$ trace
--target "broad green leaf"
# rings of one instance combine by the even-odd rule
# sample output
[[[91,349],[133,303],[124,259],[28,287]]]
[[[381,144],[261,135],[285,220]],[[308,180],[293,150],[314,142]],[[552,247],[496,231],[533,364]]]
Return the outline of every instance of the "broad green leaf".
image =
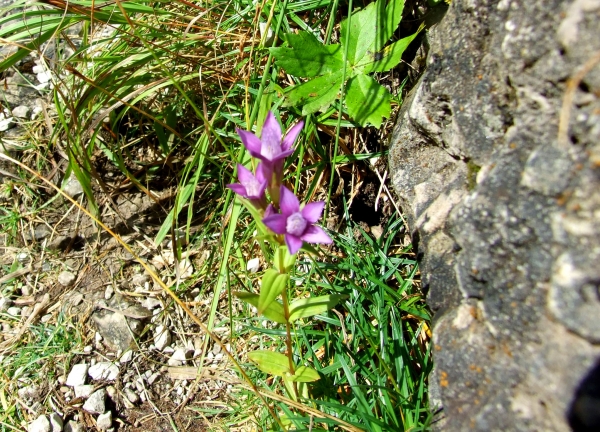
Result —
[[[281,293],[285,287],[289,278],[289,274],[282,274],[274,269],[270,269],[265,272],[262,280],[261,285],[257,309],[259,314],[263,314],[270,304],[274,302],[275,300]]]
[[[353,14],[347,19],[341,22],[340,35],[341,46],[346,47],[346,38],[348,38],[347,45],[348,43],[347,59],[348,63],[352,66],[356,65],[365,55],[369,49],[372,51],[375,44],[377,33],[377,3],[371,3],[365,8]],[[350,22],[350,33],[348,36],[348,22]]]
[[[249,359],[257,364],[258,368],[265,373],[276,376],[284,376],[285,374],[290,372],[289,365],[289,359],[284,354],[263,350],[258,350],[248,354]]]
[[[363,127],[368,123],[378,128],[381,126],[383,117],[389,117],[391,110],[390,105],[391,95],[387,89],[379,84],[371,76],[361,74],[356,76],[349,80],[346,91],[345,100],[349,115]]]
[[[380,51],[393,35],[400,23],[405,3],[405,0],[390,0],[386,8],[383,0],[377,0],[377,16],[378,22],[382,22],[382,26],[377,26],[382,29],[377,35],[375,45],[372,47],[374,52]]]
[[[320,380],[320,376],[316,370],[305,366],[300,366],[302,367],[297,368],[294,375],[291,377],[292,381],[299,382],[312,382]]]
[[[355,68],[356,70],[366,74],[374,72],[384,72],[389,70],[396,66],[401,60],[403,54],[406,49],[424,27],[422,25],[416,33],[393,43],[387,47],[383,51],[375,52],[368,52]]]
[[[343,69],[334,73],[321,76],[313,79],[305,83],[292,87],[290,91],[285,94],[286,98],[285,106],[303,106],[302,111],[302,115],[307,115],[327,108],[338,96],[343,80]]]
[[[275,57],[277,65],[282,68],[288,73],[295,76],[308,78],[331,73],[338,71],[343,68],[343,60],[342,51],[340,45],[325,45],[317,40],[317,38],[308,32],[299,32],[298,34],[288,33],[286,38],[290,47],[284,47],[270,48],[270,52]]]
[[[300,319],[324,313],[335,306],[339,301],[348,297],[345,295],[333,294],[323,296],[306,298],[295,300],[290,306],[290,322]]]
[[[274,258],[274,264],[278,269],[280,273],[289,273],[294,265],[296,259],[296,255],[292,255],[290,254],[287,246],[283,245],[278,247],[275,253]]]
[[[285,318],[285,313],[282,305],[278,302],[274,301],[263,311],[263,315],[267,318],[277,323],[284,324],[287,322]],[[250,304],[258,309],[259,300],[259,296],[256,294],[241,291],[237,291],[232,293],[238,298]]]

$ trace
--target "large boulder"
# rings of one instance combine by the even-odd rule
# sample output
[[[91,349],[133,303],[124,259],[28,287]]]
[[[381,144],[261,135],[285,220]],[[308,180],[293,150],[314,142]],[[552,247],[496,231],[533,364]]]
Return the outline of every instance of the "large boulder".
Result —
[[[434,371],[430,379],[431,408],[443,408],[434,425],[441,431],[538,431],[600,430],[600,0],[453,0],[443,20],[428,32],[429,51],[426,70],[406,102],[395,127],[389,162],[393,183],[405,211],[419,253],[424,284],[434,316]]]

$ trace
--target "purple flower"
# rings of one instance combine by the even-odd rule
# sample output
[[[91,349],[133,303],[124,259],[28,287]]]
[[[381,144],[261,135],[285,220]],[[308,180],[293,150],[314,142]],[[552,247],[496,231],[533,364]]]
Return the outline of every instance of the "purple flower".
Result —
[[[256,175],[254,175],[246,168],[240,164],[237,165],[238,169],[238,178],[241,183],[229,184],[226,186],[242,197],[250,200],[259,207],[264,208],[266,205],[265,192],[268,181],[271,175],[270,171],[261,163],[259,163],[256,169]]]
[[[288,134],[282,140],[282,133],[280,125],[271,111],[269,111],[262,129],[261,139],[257,138],[252,132],[239,129],[236,130],[244,145],[252,156],[260,159],[274,171],[276,166],[283,165],[283,159],[293,153],[292,146],[300,132],[305,122],[301,121],[293,126]]]
[[[332,239],[328,236],[322,228],[314,225],[321,216],[325,205],[323,201],[311,203],[307,203],[300,211],[300,204],[298,198],[288,189],[282,185],[280,191],[280,204],[281,214],[273,214],[263,219],[263,223],[274,232],[277,234],[284,234],[286,243],[291,254],[295,254],[302,246],[303,242],[328,244],[332,243]]]

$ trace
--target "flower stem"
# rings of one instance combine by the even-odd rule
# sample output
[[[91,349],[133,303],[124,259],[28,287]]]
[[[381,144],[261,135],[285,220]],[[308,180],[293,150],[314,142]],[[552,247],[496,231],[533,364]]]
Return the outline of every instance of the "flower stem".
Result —
[[[286,319],[286,340],[287,352],[289,363],[290,372],[292,375],[295,374],[295,367],[293,359],[293,355],[291,333],[291,327],[289,319],[290,314],[286,289],[284,289],[282,293],[282,301],[284,310],[284,314]],[[298,398],[298,394],[297,383],[293,381],[293,386],[296,399]]]

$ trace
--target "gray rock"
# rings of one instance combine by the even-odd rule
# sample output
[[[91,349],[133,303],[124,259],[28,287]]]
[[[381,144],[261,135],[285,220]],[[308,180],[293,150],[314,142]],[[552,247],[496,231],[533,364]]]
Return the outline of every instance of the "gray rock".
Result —
[[[0,297],[0,312],[2,312],[7,311],[10,306],[11,308],[12,303],[13,303],[11,299],[7,297],[1,296]]]
[[[49,417],[52,432],[61,432],[63,429],[63,420],[61,416],[58,413],[54,412]]]
[[[15,126],[15,122],[13,117],[9,117],[0,120],[0,132],[3,132],[8,130]]]
[[[128,401],[132,403],[133,404],[138,403],[140,399],[139,400],[139,395],[131,389],[129,388],[125,388],[124,391],[123,391]]]
[[[21,308],[13,306],[14,307],[10,307],[5,311],[10,315],[16,317],[21,315]]]
[[[75,397],[88,398],[94,391],[95,386],[93,385],[78,385],[73,387]]]
[[[111,411],[107,411],[107,412],[98,416],[96,423],[97,423],[97,427],[101,430],[108,430],[112,425],[112,413]]]
[[[73,366],[68,376],[67,375],[66,385],[72,387],[84,385],[86,381],[88,369],[89,369],[89,365],[85,363],[77,364]]]
[[[72,420],[71,420],[65,425],[64,430],[64,432],[83,432],[85,431],[85,427],[81,424],[76,421]]]
[[[58,276],[58,281],[61,285],[66,287],[70,286],[74,283],[76,279],[76,275],[68,271],[62,271]]]
[[[106,396],[106,389],[99,389],[91,395],[84,404],[83,407],[84,410],[92,414],[103,414],[106,410],[105,402]]]
[[[119,371],[119,367],[115,364],[111,362],[99,362],[88,369],[88,375],[94,380],[114,381],[118,377]]]
[[[18,390],[17,394],[18,394],[19,398],[25,401],[34,401],[39,399],[40,397],[40,390],[39,386],[35,385],[29,385]]]
[[[31,110],[31,108],[25,105],[20,105],[18,106],[12,110],[12,114],[14,117],[21,118],[28,118]]]
[[[119,360],[121,364],[122,363],[126,363],[130,362],[133,358],[133,352],[132,350],[128,350],[122,354]]]
[[[98,310],[91,315],[97,327],[98,331],[109,345],[116,351],[118,350],[125,351],[136,348],[135,339],[134,337],[140,334],[144,327],[143,321],[152,316],[152,313],[139,305],[131,303],[123,297],[119,295],[115,295],[109,302],[110,309],[121,310],[128,314],[127,318],[124,314],[105,309]],[[131,318],[131,316],[141,317],[139,319]]]
[[[45,415],[40,415],[37,419],[30,423],[28,427],[28,432],[50,432],[50,423],[48,419]]]
[[[557,137],[567,80],[600,51],[599,27],[600,1],[577,1],[453,0],[444,19],[428,32],[429,51],[426,71],[403,104],[393,136],[389,159],[391,176],[419,253],[423,284],[434,316],[434,371],[430,377],[430,406],[444,409],[433,426],[441,431],[565,431],[585,427],[599,429],[600,400],[597,396],[600,350],[600,281],[600,177],[597,170],[600,165],[600,69],[596,64],[575,87],[566,136]]]
[[[154,344],[157,349],[161,351],[172,343],[172,336],[170,330],[166,326],[162,325],[158,325],[155,329],[154,334]]]
[[[70,197],[73,198],[83,193],[83,188],[81,184],[77,178],[73,176],[71,176],[66,182],[63,187],[63,191]]]

